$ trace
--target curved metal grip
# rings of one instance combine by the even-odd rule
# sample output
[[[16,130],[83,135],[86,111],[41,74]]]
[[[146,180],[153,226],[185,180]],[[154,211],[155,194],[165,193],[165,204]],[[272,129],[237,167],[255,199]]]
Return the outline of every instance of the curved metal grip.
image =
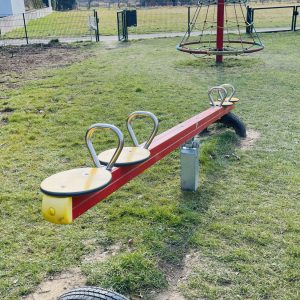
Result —
[[[100,162],[98,158],[95,150],[91,141],[92,136],[96,129],[109,129],[111,130],[117,135],[118,139],[118,145],[116,150],[106,168],[107,170],[111,170],[113,166],[118,158],[123,148],[124,144],[124,139],[123,134],[120,129],[113,125],[109,124],[102,123],[98,123],[90,126],[87,131],[85,137],[86,144],[92,157],[94,163],[97,168],[104,167]]]
[[[152,120],[154,124],[153,129],[147,141],[144,146],[145,149],[148,149],[150,145],[158,131],[159,123],[158,119],[157,118],[153,113],[145,111],[137,111],[130,114],[127,119],[127,123],[126,123],[129,134],[133,142],[136,147],[140,147],[141,145],[139,144],[131,125],[132,121],[137,117],[142,117],[149,116]]]
[[[220,86],[226,89],[227,94],[228,96],[228,90],[231,90],[231,92],[227,98],[226,101],[230,101],[234,95],[235,95],[236,91],[233,85],[231,84],[225,83],[227,84],[223,84]]]
[[[226,98],[227,94],[227,92],[225,88],[221,86],[216,86],[214,87],[213,87],[208,90],[208,94],[210,101],[211,105],[215,107],[216,106],[214,98],[212,94],[214,93],[212,92],[217,92],[219,97],[221,100],[220,106],[221,104],[221,107]]]

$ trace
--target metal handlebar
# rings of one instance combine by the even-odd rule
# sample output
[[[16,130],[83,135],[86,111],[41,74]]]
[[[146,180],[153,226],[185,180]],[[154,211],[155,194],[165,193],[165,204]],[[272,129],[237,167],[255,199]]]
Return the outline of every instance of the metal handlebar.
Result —
[[[109,129],[111,130],[117,135],[118,139],[118,144],[117,148],[112,157],[110,161],[107,165],[106,169],[110,171],[117,160],[123,148],[124,144],[124,139],[123,134],[120,129],[113,125],[109,124],[102,123],[98,123],[90,126],[87,131],[85,137],[86,144],[92,157],[94,163],[97,168],[104,167],[100,162],[98,158],[95,150],[91,141],[91,138],[93,134],[96,130],[100,128],[105,129]]]
[[[145,111],[137,111],[132,113],[128,116],[126,126],[127,124],[127,129],[131,138],[133,142],[136,147],[141,147],[141,146],[138,142],[138,141],[134,132],[131,124],[133,120],[137,117],[142,117],[149,116],[152,120],[154,124],[153,129],[147,141],[144,146],[145,149],[148,149],[158,131],[159,123],[158,119],[157,118],[153,113]]]
[[[232,90],[231,91],[231,94],[227,97],[226,101],[230,101],[234,95],[235,95],[236,91],[233,85],[231,84],[225,83],[227,84],[222,84],[221,87],[225,88],[228,95],[228,89]]]
[[[227,92],[225,88],[221,86],[216,86],[214,87],[213,87],[208,90],[208,94],[210,101],[211,105],[215,107],[216,106],[215,101],[212,94],[214,92],[218,92],[218,95],[221,100],[220,106],[221,104],[221,107],[226,98],[227,94]]]

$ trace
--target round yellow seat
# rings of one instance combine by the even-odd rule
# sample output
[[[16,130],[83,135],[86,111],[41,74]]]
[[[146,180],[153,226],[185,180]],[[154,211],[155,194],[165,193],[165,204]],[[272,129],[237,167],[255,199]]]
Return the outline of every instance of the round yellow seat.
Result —
[[[61,172],[53,175],[45,179],[41,184],[40,188],[43,193],[49,195],[61,197],[70,196],[74,196],[88,193],[96,191],[108,185],[111,181],[112,177],[111,172],[106,169],[107,168],[101,167],[103,168],[81,168],[73,169]]]
[[[240,101],[239,98],[233,97],[232,98],[226,97],[224,101],[226,102],[230,102],[235,103]],[[217,100],[220,101],[220,99]]]
[[[209,89],[208,94],[210,101],[211,105],[214,106],[230,106],[234,104],[232,103],[236,103],[239,102],[239,98],[233,97],[234,96],[236,91],[232,84],[223,84],[222,85],[213,87]],[[218,98],[217,96],[216,102],[213,95],[213,93],[217,94]],[[230,95],[229,91],[231,91]]]
[[[232,106],[233,104],[233,102],[229,101],[231,102],[227,101],[224,101],[221,105],[221,101],[218,101],[214,102],[215,106]]]
[[[140,163],[146,160],[150,157],[150,151],[147,149],[139,147],[124,147],[117,160],[115,163],[115,166],[122,166]],[[103,152],[98,155],[98,158],[100,162],[107,165],[112,155],[116,150],[116,148],[113,149],[110,149]]]
[[[225,101],[232,102],[234,103],[239,102],[239,98],[233,97],[235,95],[236,91],[233,85],[228,83],[226,84],[222,84],[221,87],[225,88],[226,92],[227,97],[226,95],[225,100]],[[218,100],[220,100],[219,98]]]
[[[131,147],[123,147],[119,155],[114,164],[114,165],[119,166],[124,166],[137,164],[145,161],[149,158],[151,154],[148,149],[154,138],[158,130],[159,122],[157,118],[153,113],[145,111],[137,111],[130,114],[127,119],[126,124],[128,132],[135,146]],[[139,144],[133,129],[132,124],[133,120],[137,118],[143,118],[146,117],[150,117],[153,123],[153,128],[151,133],[147,141],[143,144]],[[109,159],[116,151],[116,148],[110,149],[103,152],[98,155],[97,158],[100,162],[100,163],[108,165]]]
[[[226,98],[225,101],[227,101],[235,103],[240,101],[240,99],[235,97],[231,97],[233,98]]]
[[[233,102],[227,101],[226,100],[220,105],[223,106],[229,106],[233,105]]]

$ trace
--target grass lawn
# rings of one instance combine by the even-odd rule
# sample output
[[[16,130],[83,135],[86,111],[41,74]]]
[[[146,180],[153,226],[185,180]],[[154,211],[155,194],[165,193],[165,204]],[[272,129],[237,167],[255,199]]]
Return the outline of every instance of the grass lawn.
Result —
[[[2,73],[0,99],[0,180],[1,184],[0,201],[0,298],[14,300],[36,289],[38,284],[47,277],[77,266],[87,277],[87,284],[113,288],[126,295],[141,295],[146,299],[153,299],[153,292],[167,289],[167,280],[171,270],[182,270],[186,255],[192,252],[198,254],[187,276],[178,283],[179,290],[188,299],[299,299],[300,283],[300,223],[299,108],[299,62],[300,33],[265,34],[261,36],[266,46],[264,51],[249,56],[225,58],[223,66],[215,67],[213,58],[198,59],[175,50],[178,39],[160,39],[130,42],[108,47],[100,43],[85,47],[81,51],[90,53],[90,57],[60,68],[44,68],[23,73]],[[247,124],[247,129],[259,132],[260,138],[251,149],[243,150],[236,146],[240,141],[232,131],[226,130],[202,140],[200,186],[196,193],[181,192],[179,174],[179,151],[174,152],[69,225],[60,227],[42,220],[40,184],[45,177],[57,172],[79,166],[93,166],[84,142],[85,131],[92,123],[105,122],[114,124],[125,130],[124,122],[128,113],[137,110],[150,110],[160,118],[160,133],[209,107],[206,90],[211,86],[229,81],[236,87],[241,100],[234,112]],[[101,262],[83,261],[83,257],[99,248],[104,249],[113,245],[119,246],[116,255]],[[111,135],[100,135],[94,144],[99,151],[114,145]],[[138,136],[147,135],[147,130],[142,126],[137,128]],[[4,84],[4,77],[10,80]]]
[[[88,27],[89,16],[93,16],[93,11],[83,10],[73,10],[75,11],[55,12],[43,18],[35,20],[29,21],[27,26],[28,36],[32,38],[63,37],[85,36],[91,34]],[[167,7],[141,8],[137,8],[137,18],[138,26],[129,28],[129,33],[134,34],[140,34],[162,32],[185,32],[187,29],[188,15],[188,9],[184,6],[179,7]],[[255,25],[257,28],[290,27],[292,18],[292,8],[287,9],[263,10],[255,11]],[[117,8],[102,8],[97,10],[100,21],[100,35],[117,35]],[[243,29],[244,27],[244,19],[246,15],[246,9],[242,3],[242,11],[239,5],[235,7],[231,5],[227,6],[224,19],[228,19],[228,25],[229,29],[237,29],[237,21]],[[206,17],[210,24],[216,17],[215,5],[208,7],[202,7],[198,19],[198,21],[194,30],[202,31],[203,23]],[[6,34],[5,37],[10,38],[24,37],[24,28],[19,28]],[[253,3],[250,7],[256,7],[279,6],[277,2],[269,4],[261,4]],[[194,6],[191,9],[191,19],[196,10]],[[210,29],[206,24],[206,30]],[[283,6],[289,4],[279,4]]]

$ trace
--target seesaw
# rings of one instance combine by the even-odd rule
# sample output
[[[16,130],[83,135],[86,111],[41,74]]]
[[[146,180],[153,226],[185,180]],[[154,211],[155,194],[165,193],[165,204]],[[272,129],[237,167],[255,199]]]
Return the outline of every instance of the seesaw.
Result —
[[[68,224],[92,207],[138,175],[177,148],[181,146],[181,187],[185,190],[196,190],[198,185],[199,157],[198,159],[199,142],[193,138],[216,122],[221,122],[228,126],[232,126],[236,133],[242,137],[246,137],[246,130],[244,125],[236,116],[231,113],[237,98],[233,98],[236,89],[227,84],[209,89],[208,94],[211,104],[210,108],[156,136],[159,124],[153,113],[140,111],[130,114],[127,120],[127,128],[134,144],[134,147],[124,147],[124,138],[120,129],[113,125],[101,123],[95,124],[88,129],[85,137],[86,143],[95,165],[95,168],[78,168],[58,173],[47,178],[41,183],[41,190],[43,194],[42,211],[44,218],[48,221],[58,224]],[[100,129],[112,130],[118,138],[118,144],[116,148],[107,150],[97,155],[92,143],[91,139],[95,131]],[[150,117],[154,125],[148,140],[143,144],[139,144],[131,125],[133,120],[138,117]],[[230,95],[227,90],[231,89]]]

